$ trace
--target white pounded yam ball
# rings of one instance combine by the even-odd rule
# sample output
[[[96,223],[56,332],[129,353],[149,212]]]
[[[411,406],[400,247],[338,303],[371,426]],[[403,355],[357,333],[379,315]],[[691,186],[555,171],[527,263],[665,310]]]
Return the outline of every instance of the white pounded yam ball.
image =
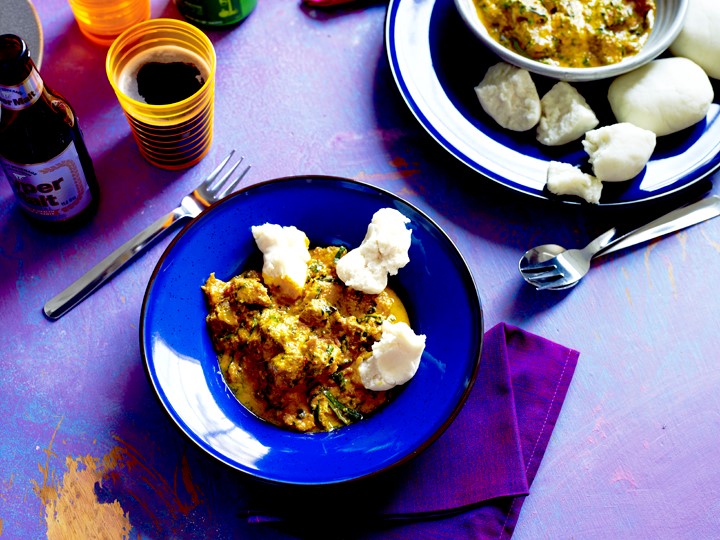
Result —
[[[692,0],[688,2],[687,14],[681,32],[671,46],[670,50],[674,55],[687,58],[698,64],[711,77],[720,79],[720,11],[717,0]]]
[[[583,172],[576,167],[568,163],[554,161],[550,161],[547,173],[547,187],[550,192],[559,195],[572,195],[580,197],[592,204],[597,204],[600,200],[602,189],[602,183],[598,178]]]
[[[476,94],[485,112],[489,115],[502,127],[515,131],[526,131],[534,127],[539,121],[541,112],[540,101],[535,85],[528,71],[502,62],[489,68],[483,79],[475,89]]]
[[[670,134],[689,127],[705,118],[714,97],[713,89],[709,78],[700,66],[686,58],[675,57],[655,60],[629,73],[620,76],[611,83],[608,90],[608,98],[614,114],[618,122],[628,122],[645,129],[652,131],[658,136]]]
[[[596,127],[599,122],[595,114],[581,94],[571,85],[563,81],[559,81],[541,98],[541,114],[536,137],[539,142],[545,145],[552,146],[562,145],[580,138],[588,131]]]
[[[629,123],[618,123],[587,132],[582,143],[585,150],[589,156],[589,161],[592,165],[594,175],[601,181],[613,182],[624,181],[633,178],[641,172],[649,160],[656,145],[656,136],[652,131],[646,130]]]

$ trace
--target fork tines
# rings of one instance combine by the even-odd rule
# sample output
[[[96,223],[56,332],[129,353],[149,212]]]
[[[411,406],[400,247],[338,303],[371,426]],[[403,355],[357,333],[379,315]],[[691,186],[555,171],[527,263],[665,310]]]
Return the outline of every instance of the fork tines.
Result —
[[[542,262],[538,263],[530,264],[525,266],[521,266],[520,270],[524,273],[530,273],[535,274],[557,269],[557,265],[553,263]]]
[[[234,179],[226,184],[225,183],[240,165],[244,160],[244,156],[239,159],[228,171],[219,178],[216,178],[230,160],[236,151],[233,149],[229,154],[210,174],[205,181],[208,192],[213,194],[216,199],[221,199],[234,190],[234,189],[252,167],[249,165]],[[219,190],[219,193],[215,193]]]
[[[564,274],[555,270],[556,269],[552,269],[542,272],[533,273],[526,278],[533,283],[551,283],[560,279],[564,277]]]

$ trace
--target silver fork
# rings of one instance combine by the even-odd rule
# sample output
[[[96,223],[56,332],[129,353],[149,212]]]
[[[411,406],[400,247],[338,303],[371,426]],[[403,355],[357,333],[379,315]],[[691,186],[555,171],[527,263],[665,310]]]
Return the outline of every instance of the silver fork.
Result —
[[[553,244],[538,246],[527,251],[519,261],[519,270],[524,280],[539,290],[560,290],[572,287],[589,271],[591,262],[594,257],[607,254],[625,248],[674,232],[720,215],[720,199],[716,194],[694,203],[672,211],[641,227],[623,234],[616,228],[610,229],[588,244],[585,248],[568,250]]]
[[[45,304],[44,313],[50,320],[57,320],[87,297],[134,259],[147,247],[178,222],[185,219],[197,217],[203,210],[232,192],[249,170],[250,166],[245,167],[237,176],[230,178],[243,160],[243,156],[222,176],[217,178],[235,153],[234,149],[202,183],[182,199],[179,206],[156,221],[111,253],[81,277]]]

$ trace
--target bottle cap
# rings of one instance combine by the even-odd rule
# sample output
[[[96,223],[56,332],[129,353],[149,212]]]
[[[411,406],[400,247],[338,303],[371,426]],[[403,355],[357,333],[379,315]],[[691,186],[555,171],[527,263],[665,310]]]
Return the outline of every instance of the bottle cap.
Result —
[[[28,71],[29,50],[23,39],[13,34],[4,34],[0,36],[0,84],[16,84],[23,81],[27,77]]]

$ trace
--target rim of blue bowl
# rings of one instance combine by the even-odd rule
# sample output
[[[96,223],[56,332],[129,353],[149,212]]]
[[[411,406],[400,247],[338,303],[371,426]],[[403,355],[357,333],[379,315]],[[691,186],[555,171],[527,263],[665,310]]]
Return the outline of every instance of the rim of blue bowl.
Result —
[[[423,211],[413,204],[399,196],[385,189],[353,179],[327,175],[294,175],[267,180],[242,188],[207,208],[196,218],[192,220],[181,229],[166,248],[154,268],[145,291],[140,315],[139,334],[140,347],[144,370],[155,396],[162,408],[182,434],[215,459],[235,470],[241,471],[256,479],[275,484],[316,486],[346,483],[377,476],[410,460],[421,453],[441,436],[453,422],[465,404],[472,390],[479,370],[484,339],[484,312],[478,287],[470,268],[458,247],[441,227]],[[477,311],[477,342],[475,348],[468,356],[474,359],[468,383],[450,413],[436,430],[420,444],[399,459],[371,472],[331,480],[313,481],[288,481],[250,470],[222,455],[205,442],[197,438],[194,434],[177,415],[170,405],[165,402],[151,372],[145,338],[147,312],[153,286],[166,260],[172,253],[175,247],[187,233],[198,226],[219,207],[231,200],[255,189],[262,189],[271,185],[309,180],[321,182],[344,183],[387,197],[404,205],[427,221],[433,230],[442,237],[461,266],[465,285],[474,292],[472,299],[473,311]],[[278,427],[281,432],[288,431]],[[238,402],[238,408],[243,406]]]

